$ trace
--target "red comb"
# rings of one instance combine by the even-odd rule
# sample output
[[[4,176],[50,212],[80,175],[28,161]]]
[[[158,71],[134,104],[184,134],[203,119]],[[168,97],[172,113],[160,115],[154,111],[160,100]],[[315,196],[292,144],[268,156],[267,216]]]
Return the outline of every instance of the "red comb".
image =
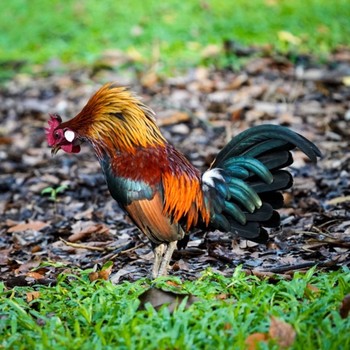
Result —
[[[48,122],[49,125],[47,129],[46,127],[45,130],[47,141],[49,146],[53,146],[54,145],[56,140],[55,139],[53,134],[55,129],[62,123],[62,120],[60,116],[56,114],[50,114],[50,119]]]

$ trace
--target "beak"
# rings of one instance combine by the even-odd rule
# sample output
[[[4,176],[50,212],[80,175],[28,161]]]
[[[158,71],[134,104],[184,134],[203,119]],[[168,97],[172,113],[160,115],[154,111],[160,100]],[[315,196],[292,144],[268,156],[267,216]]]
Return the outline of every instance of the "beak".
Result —
[[[51,150],[51,154],[52,156],[56,155],[56,154],[60,149],[61,147],[59,145],[55,145]]]

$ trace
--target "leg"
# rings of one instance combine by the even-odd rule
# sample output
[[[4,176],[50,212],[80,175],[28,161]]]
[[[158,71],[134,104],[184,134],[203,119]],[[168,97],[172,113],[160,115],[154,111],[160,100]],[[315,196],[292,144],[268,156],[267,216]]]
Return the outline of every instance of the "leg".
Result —
[[[168,267],[172,256],[177,244],[177,241],[174,241],[167,244],[166,249],[163,256],[160,267],[158,271],[158,276],[166,276],[167,274]]]
[[[152,278],[154,278],[158,277],[161,264],[164,253],[166,249],[166,245],[165,243],[161,243],[163,244],[157,245],[154,249],[154,261],[152,269]]]

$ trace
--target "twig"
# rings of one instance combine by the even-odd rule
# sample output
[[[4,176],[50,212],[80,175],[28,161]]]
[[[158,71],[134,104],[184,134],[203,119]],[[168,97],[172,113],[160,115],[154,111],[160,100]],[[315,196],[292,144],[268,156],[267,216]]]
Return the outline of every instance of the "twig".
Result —
[[[319,232],[308,231],[302,230],[296,230],[295,233],[297,234],[301,234],[305,235],[314,236],[322,235],[326,237],[333,238],[335,237],[328,233],[326,233],[322,231],[316,227],[314,226],[313,228]]]
[[[312,244],[312,247],[308,248],[311,250],[322,246],[329,245],[333,247],[348,248],[350,248],[350,242],[348,241],[338,240],[331,241],[326,239],[324,240],[312,239],[308,240],[308,243]]]
[[[254,269],[243,269],[244,272],[248,275],[253,275],[261,279],[268,279],[270,283],[271,282],[275,282],[274,283],[278,281],[278,279],[276,276],[278,275],[279,278],[282,278],[286,280],[291,280],[291,276],[286,274],[279,274],[268,271],[262,271]]]
[[[65,245],[73,247],[73,248],[84,249],[95,251],[99,251],[102,252],[106,250],[105,248],[90,246],[82,244],[75,243],[71,242],[69,242],[61,238],[59,238]]]
[[[137,249],[146,245],[148,243],[143,242],[131,248],[124,250],[119,251],[115,254],[110,257],[109,260],[114,260],[118,255],[127,253],[131,251],[133,251]]]
[[[330,220],[318,225],[319,228],[321,228],[325,226],[329,226],[331,224],[335,223],[339,221],[339,219],[333,219],[331,220]]]
[[[285,265],[274,268],[272,268],[268,270],[261,270],[261,272],[283,273],[285,273],[291,271],[299,270],[316,266],[319,267],[330,267],[335,265],[337,261],[333,261],[327,260],[329,261],[321,262],[315,262],[317,261],[303,263],[294,265]]]

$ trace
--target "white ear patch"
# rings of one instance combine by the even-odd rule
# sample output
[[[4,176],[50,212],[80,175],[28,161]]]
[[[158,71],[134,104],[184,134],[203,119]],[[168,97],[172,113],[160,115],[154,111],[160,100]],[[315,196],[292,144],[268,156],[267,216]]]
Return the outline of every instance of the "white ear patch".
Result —
[[[64,133],[64,135],[65,139],[69,142],[72,142],[73,141],[75,137],[75,133],[74,132],[70,130],[66,130]]]

